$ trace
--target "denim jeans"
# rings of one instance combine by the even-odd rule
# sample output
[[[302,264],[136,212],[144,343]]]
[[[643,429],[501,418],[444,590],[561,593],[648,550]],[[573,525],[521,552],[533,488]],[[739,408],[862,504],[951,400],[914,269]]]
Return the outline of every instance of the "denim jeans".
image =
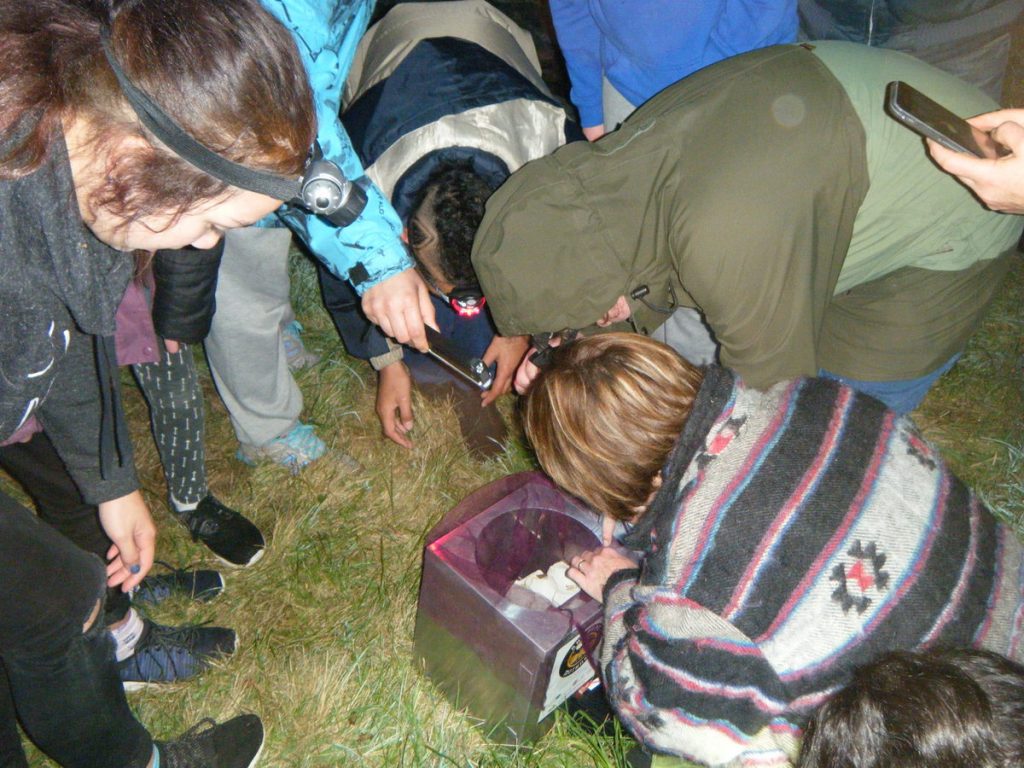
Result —
[[[937,369],[921,377],[915,379],[895,381],[866,381],[847,378],[823,369],[818,372],[820,376],[833,379],[872,396],[881,401],[892,410],[901,415],[911,412],[919,405],[937,379],[952,368],[960,356],[959,352]]]
[[[79,548],[5,494],[0,492],[0,637],[0,659],[5,675],[0,675],[0,754],[4,766],[26,766],[15,724],[15,711],[27,735],[51,758],[67,768],[141,768],[147,765],[152,753],[152,740],[144,727],[131,714],[114,664],[111,640],[99,615],[87,633],[82,629],[105,593],[105,572],[101,560]]]

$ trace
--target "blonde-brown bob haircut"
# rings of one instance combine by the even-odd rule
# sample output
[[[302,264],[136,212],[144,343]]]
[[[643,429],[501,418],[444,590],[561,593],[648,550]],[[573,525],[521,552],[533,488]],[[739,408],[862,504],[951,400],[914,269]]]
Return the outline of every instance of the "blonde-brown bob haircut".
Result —
[[[525,402],[524,427],[541,466],[556,483],[598,511],[620,520],[632,520],[646,507],[655,480],[678,439],[703,379],[703,370],[692,366],[666,345],[635,333],[609,333],[587,337],[553,350],[551,362],[533,383]]]

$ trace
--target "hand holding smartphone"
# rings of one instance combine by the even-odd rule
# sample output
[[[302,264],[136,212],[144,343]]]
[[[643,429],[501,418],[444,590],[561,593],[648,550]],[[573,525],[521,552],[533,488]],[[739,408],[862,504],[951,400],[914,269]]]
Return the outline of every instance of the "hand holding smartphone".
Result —
[[[992,159],[1008,154],[1008,150],[997,142],[986,132],[976,128],[963,119],[902,81],[894,81],[887,84],[886,99],[886,110],[892,117],[921,136],[929,138],[954,151],[971,154],[979,158]]]
[[[446,338],[429,326],[424,326],[429,345],[428,354],[450,370],[482,390],[488,390],[493,383],[494,377],[489,367],[478,357],[466,358],[457,351]]]

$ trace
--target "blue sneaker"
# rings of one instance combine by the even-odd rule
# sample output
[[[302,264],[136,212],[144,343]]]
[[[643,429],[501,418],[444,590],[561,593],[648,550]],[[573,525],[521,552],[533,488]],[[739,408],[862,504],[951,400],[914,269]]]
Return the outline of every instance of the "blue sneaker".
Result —
[[[272,461],[285,467],[295,473],[321,457],[326,451],[326,444],[315,433],[314,426],[298,422],[289,432],[262,445],[241,444],[236,455],[239,460],[251,466],[255,466],[262,461]]]
[[[193,677],[208,668],[214,659],[234,653],[237,646],[237,635],[233,630],[219,627],[199,626],[171,627],[157,624],[148,619],[143,619],[145,627],[132,655],[117,663],[119,674],[125,690],[136,690],[150,685],[183,681]]]
[[[292,372],[315,365],[320,359],[320,355],[307,350],[301,338],[303,327],[298,321],[293,321],[282,328],[282,338],[288,367]]]
[[[168,572],[148,575],[132,593],[132,601],[156,605],[176,595],[183,595],[190,599],[205,602],[213,599],[223,591],[225,584],[223,576],[218,571],[205,569],[198,570],[186,569],[176,569],[164,562],[156,561]]]

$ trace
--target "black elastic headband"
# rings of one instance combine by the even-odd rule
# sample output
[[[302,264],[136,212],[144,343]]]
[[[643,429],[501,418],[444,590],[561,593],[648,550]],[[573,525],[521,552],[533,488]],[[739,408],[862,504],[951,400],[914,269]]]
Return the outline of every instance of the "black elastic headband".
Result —
[[[273,173],[255,170],[229,160],[215,153],[190,136],[151,99],[148,95],[131,83],[114,57],[110,44],[110,28],[104,27],[101,32],[101,42],[104,54],[116,77],[127,100],[144,126],[149,130],[174,153],[200,170],[232,186],[265,195],[288,202],[301,198],[301,177],[290,178]]]

